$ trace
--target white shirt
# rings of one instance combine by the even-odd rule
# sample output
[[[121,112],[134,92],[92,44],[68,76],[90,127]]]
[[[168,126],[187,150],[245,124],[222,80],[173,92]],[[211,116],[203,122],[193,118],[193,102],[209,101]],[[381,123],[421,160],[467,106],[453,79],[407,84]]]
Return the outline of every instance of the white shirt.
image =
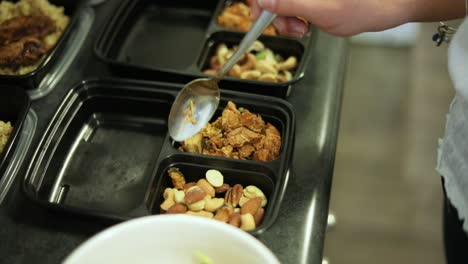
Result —
[[[463,228],[468,234],[468,18],[460,25],[450,44],[448,55],[448,59],[449,73],[456,91],[455,96],[451,104],[447,120],[444,138],[439,141],[439,146],[437,170],[444,178],[447,196],[452,204],[457,210],[461,221],[464,219]]]

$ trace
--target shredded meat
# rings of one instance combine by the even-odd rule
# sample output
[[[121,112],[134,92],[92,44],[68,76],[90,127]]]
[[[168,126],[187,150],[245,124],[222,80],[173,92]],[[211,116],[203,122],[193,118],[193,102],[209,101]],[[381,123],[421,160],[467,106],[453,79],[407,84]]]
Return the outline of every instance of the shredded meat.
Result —
[[[0,66],[7,66],[13,69],[17,69],[21,66],[31,65],[38,61],[47,51],[42,42],[35,38],[31,37],[28,37],[2,47],[0,47]]]
[[[22,66],[32,65],[39,61],[48,51],[49,47],[44,44],[43,39],[46,36],[56,31],[57,29],[53,20],[46,16],[30,16],[20,16],[9,19],[0,24],[0,66],[8,67],[15,70]]]
[[[34,16],[30,15],[28,16],[20,16],[9,19],[0,24],[0,46],[7,45],[14,42],[18,41],[26,37],[32,37],[40,39],[56,31],[57,29],[53,20],[46,16],[40,15]]]
[[[239,110],[233,102],[228,103],[221,116],[212,123],[207,125],[201,132],[183,142],[178,150],[194,153],[238,159],[251,159],[259,161],[271,161],[276,159],[279,155],[281,147],[281,135],[277,128],[271,124],[266,122],[258,115],[252,113],[246,109]]]
[[[253,114],[249,111],[248,110],[244,110],[240,116],[240,123],[244,126],[255,132],[260,133],[265,127],[265,123],[262,118],[258,115]]]

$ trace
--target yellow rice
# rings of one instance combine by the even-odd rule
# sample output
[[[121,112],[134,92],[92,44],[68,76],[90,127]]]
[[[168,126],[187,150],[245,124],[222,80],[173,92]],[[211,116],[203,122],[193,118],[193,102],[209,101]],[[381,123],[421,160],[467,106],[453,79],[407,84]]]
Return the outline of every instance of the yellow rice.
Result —
[[[2,153],[7,143],[9,137],[13,129],[10,122],[6,122],[0,121],[0,154]]]

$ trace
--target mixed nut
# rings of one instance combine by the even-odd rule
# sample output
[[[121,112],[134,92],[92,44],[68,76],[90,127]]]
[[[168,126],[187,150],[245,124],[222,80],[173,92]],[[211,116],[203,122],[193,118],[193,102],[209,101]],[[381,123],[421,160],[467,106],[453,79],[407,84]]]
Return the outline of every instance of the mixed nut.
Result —
[[[236,184],[232,186],[224,182],[224,177],[220,171],[211,169],[206,171],[205,178],[201,178],[196,182],[186,182],[184,175],[178,168],[172,167],[167,172],[172,181],[174,188],[166,188],[163,193],[164,201],[159,205],[163,213],[172,214],[186,214],[211,218],[233,225],[247,231],[253,230],[260,225],[263,219],[265,212],[264,208],[267,204],[267,199],[265,195],[258,187],[251,185],[244,188],[241,184]]]
[[[293,75],[292,73],[296,68],[298,64],[298,59],[294,56],[290,56],[285,59],[280,54],[275,54],[272,50],[268,48],[260,41],[255,41],[254,43],[245,56],[236,64],[232,68],[227,75],[231,77],[269,82],[286,82],[291,80]],[[237,48],[236,46],[229,48],[226,44],[222,43],[217,46],[216,53],[210,59],[209,64],[209,68],[203,71],[205,74],[214,75],[219,71],[226,62],[233,54]]]

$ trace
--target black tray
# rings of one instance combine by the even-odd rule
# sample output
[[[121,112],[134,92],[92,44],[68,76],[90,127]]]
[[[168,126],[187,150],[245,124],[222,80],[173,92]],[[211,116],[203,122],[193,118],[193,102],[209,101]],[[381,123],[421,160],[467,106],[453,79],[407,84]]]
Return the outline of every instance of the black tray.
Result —
[[[110,65],[112,70],[121,76],[140,79],[157,80],[179,83],[186,83],[196,78],[209,76],[202,73],[206,60],[212,52],[213,47],[220,41],[239,44],[245,34],[237,31],[224,29],[217,24],[216,18],[223,8],[226,2],[217,0],[195,1],[183,0],[179,1],[161,0],[157,1],[143,0],[125,0],[112,15],[95,45],[95,52],[98,57]],[[259,39],[268,47],[280,54],[298,56],[299,63],[291,81],[280,83],[264,82],[227,77],[219,85],[224,89],[235,90],[283,97],[287,96],[292,84],[303,77],[306,63],[315,40],[315,31],[312,29],[301,39],[278,36],[263,36]]]
[[[265,220],[253,233],[261,232],[275,220],[286,185],[287,172],[291,164],[295,125],[294,113],[288,102],[275,98],[228,91],[223,92],[219,111],[231,100],[241,106],[261,115],[281,131],[282,139],[282,149],[278,159],[271,162],[245,161],[180,152],[167,134],[167,118],[172,102],[181,86],[163,83],[123,80],[104,80],[100,81],[86,81],[71,90],[57,111],[41,141],[33,158],[24,181],[23,188],[27,196],[45,206],[86,215],[97,216],[118,221],[158,213],[162,190],[169,184],[165,170],[172,166],[179,167],[188,178],[204,177],[203,170],[210,168],[219,169],[226,177],[243,178],[240,183],[249,184],[258,184],[269,198],[269,204],[265,213]],[[251,179],[250,175],[257,177]]]
[[[24,90],[17,87],[2,85],[0,87],[1,94],[0,99],[0,120],[5,122],[9,121],[13,125],[13,130],[3,151],[0,155],[0,177],[1,179],[9,162],[13,157],[14,151],[18,141],[19,135],[28,112],[30,105],[30,101],[29,97]]]
[[[77,12],[82,5],[79,0],[49,0],[50,3],[59,6],[63,6],[66,14],[70,19],[69,23],[67,27],[64,31],[54,47],[40,65],[33,71],[29,73],[22,75],[0,75],[0,82],[3,84],[12,84],[20,86],[26,89],[36,89],[43,79],[48,73],[55,62],[59,58],[64,46],[65,42],[71,33],[77,20]]]

